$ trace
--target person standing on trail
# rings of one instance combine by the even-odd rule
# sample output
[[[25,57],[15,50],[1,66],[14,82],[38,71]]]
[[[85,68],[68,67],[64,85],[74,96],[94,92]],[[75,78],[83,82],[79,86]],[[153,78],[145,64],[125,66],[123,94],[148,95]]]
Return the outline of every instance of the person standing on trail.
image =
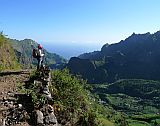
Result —
[[[42,52],[42,47],[39,43],[38,45],[38,49],[37,56],[38,63],[37,66],[37,70],[38,70],[42,67],[43,63],[43,59],[44,55]]]
[[[35,49],[32,44],[32,48],[33,48],[32,56],[37,59],[38,63],[37,66],[37,70],[40,70],[42,68],[43,64],[43,60],[44,54],[42,52],[42,47],[39,43],[37,47],[39,49]]]

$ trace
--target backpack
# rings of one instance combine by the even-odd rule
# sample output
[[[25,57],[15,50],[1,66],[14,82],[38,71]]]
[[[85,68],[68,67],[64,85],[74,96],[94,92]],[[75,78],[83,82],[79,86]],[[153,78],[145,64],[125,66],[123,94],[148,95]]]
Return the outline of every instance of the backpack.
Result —
[[[36,58],[40,57],[40,53],[37,49],[33,49],[32,54],[33,57]]]

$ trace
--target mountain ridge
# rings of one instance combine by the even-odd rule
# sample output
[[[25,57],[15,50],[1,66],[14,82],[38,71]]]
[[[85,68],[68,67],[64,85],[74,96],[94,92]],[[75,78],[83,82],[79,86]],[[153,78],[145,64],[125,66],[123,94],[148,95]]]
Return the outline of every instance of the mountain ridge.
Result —
[[[71,69],[77,64],[81,64],[76,62],[78,61],[73,59],[72,57],[67,65],[71,72],[71,73],[78,74],[80,74],[91,83],[96,83],[113,82],[119,79],[139,79],[160,80],[160,77],[158,76],[160,72],[160,65],[159,67],[160,61],[159,59],[160,55],[160,31],[159,31],[152,34],[148,33],[142,34],[136,34],[134,33],[130,36],[124,40],[122,40],[118,43],[113,44],[109,45],[104,45],[101,49],[101,51],[97,52],[94,56],[93,53],[90,53],[84,56],[83,54],[76,58],[79,58],[79,63],[83,59],[87,59],[93,64],[97,67],[96,68],[92,74],[94,74],[94,75],[91,80],[87,78],[89,78],[87,71],[80,72],[80,69],[88,69],[85,65],[78,70],[76,69],[77,70]],[[101,78],[99,74],[101,74],[102,78]],[[102,71],[107,71],[105,72]]]
[[[24,68],[29,68],[33,66],[35,66],[37,61],[32,56],[32,52],[33,48],[37,48],[38,43],[34,41],[31,39],[18,40],[14,39],[8,39],[10,40],[16,54],[18,58],[19,63],[23,65]],[[62,56],[59,56],[59,55],[55,53],[51,53],[49,52],[45,49],[43,49],[45,55],[44,60],[45,64],[49,65],[50,66],[58,64],[62,64],[66,62],[66,58],[65,60]]]

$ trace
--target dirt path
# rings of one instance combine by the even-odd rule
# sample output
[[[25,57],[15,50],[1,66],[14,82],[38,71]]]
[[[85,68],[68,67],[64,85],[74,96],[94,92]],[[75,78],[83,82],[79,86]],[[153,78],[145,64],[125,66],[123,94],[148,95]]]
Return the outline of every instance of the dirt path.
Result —
[[[18,72],[6,72],[0,73],[0,94],[1,92],[0,97],[1,100],[4,96],[6,96],[7,93],[16,92],[16,87],[18,83],[23,83],[28,80],[28,78],[30,74],[28,71],[20,71]]]
[[[30,71],[11,71],[7,72],[4,72],[0,73],[0,126],[2,122],[2,115],[3,111],[7,110],[8,108],[1,103],[5,100],[3,99],[14,99],[14,97],[11,97],[13,93],[13,96],[16,92],[17,94],[17,87],[16,87],[18,83],[23,83],[28,80],[28,79],[30,75]],[[23,126],[27,126],[27,124],[22,124],[24,125]],[[22,125],[18,125],[18,126],[22,126]]]

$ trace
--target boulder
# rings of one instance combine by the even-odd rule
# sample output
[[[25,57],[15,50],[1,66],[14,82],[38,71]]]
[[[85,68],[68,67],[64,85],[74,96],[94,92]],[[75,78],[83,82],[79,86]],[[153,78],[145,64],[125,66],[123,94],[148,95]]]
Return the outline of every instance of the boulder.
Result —
[[[43,114],[40,110],[36,110],[35,113],[36,125],[43,124],[43,118],[44,120]]]
[[[56,117],[53,112],[49,113],[45,118],[45,124],[57,124],[57,120]]]

